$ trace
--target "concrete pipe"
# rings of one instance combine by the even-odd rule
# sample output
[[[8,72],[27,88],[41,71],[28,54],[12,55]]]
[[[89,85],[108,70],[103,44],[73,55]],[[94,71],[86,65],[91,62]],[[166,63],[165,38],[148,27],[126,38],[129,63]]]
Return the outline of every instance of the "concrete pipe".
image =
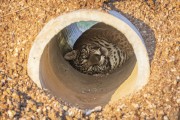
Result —
[[[109,11],[109,13],[106,13],[94,10],[80,10],[64,14],[48,22],[36,38],[30,52],[28,62],[28,73],[32,80],[41,88],[45,88],[49,90],[54,95],[73,105],[82,108],[92,108],[96,106],[102,105],[103,106],[110,102],[112,102],[119,99],[132,94],[143,87],[148,81],[150,70],[149,61],[146,49],[142,38],[137,29],[133,25],[130,21],[120,14],[114,11]],[[72,48],[77,39],[86,31],[93,27],[99,27],[103,28],[112,32],[116,31],[119,36],[117,40],[114,41],[118,44],[122,44],[119,41],[123,40],[129,44],[132,49],[132,52],[129,59],[119,68],[112,73],[108,75],[102,77],[98,77],[84,74],[78,71],[71,66],[68,61],[65,60],[63,56],[66,51]],[[103,35],[103,30],[99,29],[98,33],[102,33]],[[92,32],[92,34],[96,34],[96,32]],[[128,55],[131,52],[127,51]],[[121,49],[129,50],[127,49],[123,48]]]

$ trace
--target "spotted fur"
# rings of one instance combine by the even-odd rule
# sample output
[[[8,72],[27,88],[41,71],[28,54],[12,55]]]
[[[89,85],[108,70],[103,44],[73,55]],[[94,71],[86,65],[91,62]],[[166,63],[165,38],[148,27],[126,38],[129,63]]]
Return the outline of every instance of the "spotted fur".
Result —
[[[90,38],[90,39],[83,42],[84,41],[81,41],[81,45],[77,47],[76,45],[73,50],[65,54],[64,58],[70,62],[74,68],[81,72],[85,74],[93,75],[102,74],[107,74],[119,67],[126,61],[127,57],[126,53],[116,45],[115,44],[108,41],[107,38],[104,37],[100,35]]]
[[[111,26],[101,22],[96,24],[82,34],[75,43],[72,51],[65,53],[64,58],[71,63],[72,66],[79,71],[85,74],[94,75],[103,75],[108,74],[114,71],[115,69],[120,67],[128,59],[133,55],[134,55],[133,49],[131,45],[128,41],[124,34],[122,33],[118,30]]]

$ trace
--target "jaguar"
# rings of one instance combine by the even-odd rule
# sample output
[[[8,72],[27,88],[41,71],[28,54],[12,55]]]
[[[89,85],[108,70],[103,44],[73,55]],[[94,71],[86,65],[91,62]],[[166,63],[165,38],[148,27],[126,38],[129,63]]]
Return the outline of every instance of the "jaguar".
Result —
[[[82,73],[90,75],[106,75],[110,73],[121,66],[129,57],[124,49],[121,48],[116,44],[110,41],[105,35],[97,33],[97,29],[95,30],[92,28],[91,32],[92,31],[98,34],[94,35],[91,35],[87,37],[83,37],[83,35],[78,39],[74,45],[72,50],[66,53],[65,54],[64,56],[65,60],[69,61],[72,66],[76,69]],[[85,33],[82,34],[86,34],[86,31]]]

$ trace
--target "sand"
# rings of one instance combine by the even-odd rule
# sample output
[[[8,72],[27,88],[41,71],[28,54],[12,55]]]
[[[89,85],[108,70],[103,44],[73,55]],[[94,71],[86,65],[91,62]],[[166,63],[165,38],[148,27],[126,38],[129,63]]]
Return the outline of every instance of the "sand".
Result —
[[[56,101],[59,99],[49,94],[48,90],[40,90],[27,75],[27,60],[30,49],[35,38],[45,24],[51,19],[67,12],[80,9],[97,9],[101,10],[103,0],[92,0],[82,1],[78,0],[74,1],[66,0],[48,0],[44,1],[40,0],[38,1],[34,0],[32,1],[22,0],[18,2],[14,0],[10,2],[1,0],[0,3],[0,77],[0,119],[18,119],[22,120],[27,119],[40,119],[45,120],[50,119],[54,120],[59,119],[109,119],[153,119],[176,120],[180,119],[180,22],[180,3],[175,0],[166,0],[162,1],[158,0],[155,7],[150,0],[149,6],[142,0],[133,0],[135,1],[126,0],[115,3],[116,8],[124,15],[138,28],[144,39],[147,47],[151,65],[151,73],[149,83],[141,90],[133,95],[123,99],[120,99],[116,102],[110,103],[101,109],[98,109],[90,115],[86,115],[86,111],[73,107],[62,100]]]

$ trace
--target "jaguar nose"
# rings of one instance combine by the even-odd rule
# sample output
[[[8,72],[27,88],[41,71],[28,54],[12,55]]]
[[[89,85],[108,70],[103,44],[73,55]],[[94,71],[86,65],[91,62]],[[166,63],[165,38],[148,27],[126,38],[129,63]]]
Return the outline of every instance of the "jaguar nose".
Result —
[[[95,65],[99,64],[101,57],[101,55],[93,54],[95,55],[90,56],[89,59],[89,64],[91,65]]]

